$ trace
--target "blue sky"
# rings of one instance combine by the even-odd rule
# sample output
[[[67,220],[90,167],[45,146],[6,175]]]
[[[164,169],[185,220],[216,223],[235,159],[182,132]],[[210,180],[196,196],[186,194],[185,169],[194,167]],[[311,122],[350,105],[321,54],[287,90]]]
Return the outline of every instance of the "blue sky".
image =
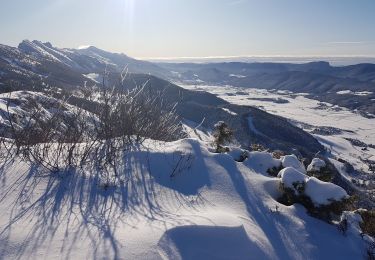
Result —
[[[192,0],[0,0],[0,43],[16,46],[23,39],[49,41],[58,47],[76,47],[84,45],[93,45],[111,51],[122,52],[134,57],[196,57],[219,56],[353,56],[375,56],[375,0]]]

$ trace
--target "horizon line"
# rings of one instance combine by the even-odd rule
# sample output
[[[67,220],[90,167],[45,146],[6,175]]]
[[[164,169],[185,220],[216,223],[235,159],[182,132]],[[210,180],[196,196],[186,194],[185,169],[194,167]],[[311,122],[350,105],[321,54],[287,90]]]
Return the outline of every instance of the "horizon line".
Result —
[[[135,59],[148,60],[184,60],[205,59],[231,59],[238,58],[236,59],[243,58],[370,58],[374,58],[375,60],[375,55],[354,55],[346,54],[344,55],[232,55],[224,56],[226,55],[212,56],[188,56],[166,57],[134,57]]]

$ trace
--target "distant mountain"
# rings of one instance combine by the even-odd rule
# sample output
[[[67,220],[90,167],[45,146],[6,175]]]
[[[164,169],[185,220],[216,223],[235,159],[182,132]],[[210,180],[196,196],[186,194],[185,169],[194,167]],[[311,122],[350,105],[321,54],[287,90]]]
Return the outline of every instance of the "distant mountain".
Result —
[[[22,89],[43,89],[46,85],[63,88],[74,88],[78,86],[82,86],[86,83],[95,84],[95,80],[89,75],[98,74],[103,74],[105,70],[114,73],[119,73],[126,68],[129,73],[139,73],[152,74],[161,77],[168,77],[170,72],[150,62],[137,60],[129,57],[124,54],[112,53],[104,51],[94,47],[89,47],[85,49],[66,49],[54,47],[51,43],[43,43],[39,41],[31,41],[25,40],[19,44],[18,48],[11,47],[4,45],[0,45],[0,84],[5,86],[1,91],[5,91],[11,87],[15,90]]]
[[[356,85],[351,87],[356,91],[357,85],[360,89],[364,88],[361,82],[367,84],[367,88],[375,86],[375,64],[361,64],[339,67],[333,67],[328,62],[320,61],[301,64],[281,63],[247,63],[237,62],[215,63],[198,64],[190,63],[158,63],[158,65],[165,68],[179,73],[180,78],[187,80],[192,80],[191,75],[195,75],[195,77],[203,78],[207,76],[204,74],[208,71],[216,70],[221,73],[219,80],[225,77],[229,82],[235,78],[244,78],[249,77],[252,81],[252,77],[265,74],[272,78],[284,73],[301,72],[311,73],[316,78],[325,76],[329,76],[336,80],[339,88],[347,87],[344,83],[348,78],[353,80]]]
[[[302,64],[278,63],[247,63],[235,62],[219,63],[197,64],[189,63],[185,64],[173,63],[158,63],[158,65],[167,69],[175,72],[172,80],[191,84],[204,84],[227,85],[242,87],[266,89],[287,90],[296,93],[308,93],[313,98],[346,107],[353,110],[359,110],[366,116],[375,115],[375,64],[361,64],[339,67],[332,66],[327,62],[313,62]]]

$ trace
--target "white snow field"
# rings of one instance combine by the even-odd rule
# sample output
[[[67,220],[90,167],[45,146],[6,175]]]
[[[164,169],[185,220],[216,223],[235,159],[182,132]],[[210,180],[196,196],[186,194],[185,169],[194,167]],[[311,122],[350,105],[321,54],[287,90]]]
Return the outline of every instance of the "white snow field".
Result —
[[[165,143],[148,141],[143,145],[135,146],[124,157],[124,165],[119,172],[117,184],[106,186],[99,176],[99,170],[87,169],[84,174],[80,171],[55,174],[46,173],[17,159],[1,163],[0,172],[0,259],[363,259],[366,246],[356,227],[345,236],[334,226],[309,216],[301,205],[285,206],[278,203],[280,178],[266,176],[266,169],[282,163],[267,153],[249,152],[249,158],[242,163],[235,161],[229,154],[212,154],[207,144],[196,139],[184,139],[174,142]]]
[[[308,98],[305,93],[293,94],[288,91],[271,91],[263,89],[243,88],[239,87],[227,86],[197,85],[188,85],[179,83],[180,86],[189,89],[206,91],[212,93],[225,100],[233,104],[254,106],[273,114],[289,119],[292,123],[313,134],[321,144],[325,146],[330,152],[333,158],[340,158],[345,160],[352,164],[355,169],[365,173],[361,174],[350,175],[343,170],[343,164],[335,160],[333,163],[337,166],[342,174],[349,179],[356,179],[362,180],[375,187],[375,183],[368,183],[368,177],[369,169],[368,164],[364,163],[364,160],[375,160],[375,149],[370,147],[364,150],[361,147],[355,146],[345,138],[357,139],[367,144],[375,144],[375,118],[366,118],[345,108]],[[334,128],[331,135],[326,135],[312,132],[316,127],[325,127]],[[335,132],[338,128],[342,131]],[[252,129],[251,123],[250,128]]]

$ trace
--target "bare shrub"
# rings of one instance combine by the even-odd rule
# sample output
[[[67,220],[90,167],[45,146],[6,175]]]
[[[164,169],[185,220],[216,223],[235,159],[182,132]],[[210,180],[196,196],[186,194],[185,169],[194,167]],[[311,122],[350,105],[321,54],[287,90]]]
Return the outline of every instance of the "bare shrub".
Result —
[[[94,162],[99,169],[111,168],[117,175],[118,157],[134,143],[140,144],[147,138],[164,141],[176,140],[182,136],[182,126],[175,110],[177,104],[164,104],[162,92],[152,93],[145,91],[146,84],[132,89],[126,89],[122,84],[109,88],[105,86],[104,76],[102,88],[84,86],[84,96],[86,104],[90,104],[90,111],[78,106],[73,106],[69,104],[70,97],[53,98],[60,94],[51,92],[47,96],[39,95],[34,99],[28,99],[27,103],[22,104],[23,108],[16,111],[11,111],[10,106],[11,102],[18,102],[9,95],[6,114],[5,118],[10,130],[9,135],[15,148],[15,154],[29,161],[40,165],[51,171],[60,171],[72,167],[82,167],[89,161]],[[2,138],[0,143],[3,147],[6,143],[8,151],[10,146]],[[21,104],[12,104],[16,106]]]
[[[375,210],[358,210],[359,215],[360,214],[363,221],[360,224],[361,229],[363,233],[367,234],[373,237],[375,237]]]

